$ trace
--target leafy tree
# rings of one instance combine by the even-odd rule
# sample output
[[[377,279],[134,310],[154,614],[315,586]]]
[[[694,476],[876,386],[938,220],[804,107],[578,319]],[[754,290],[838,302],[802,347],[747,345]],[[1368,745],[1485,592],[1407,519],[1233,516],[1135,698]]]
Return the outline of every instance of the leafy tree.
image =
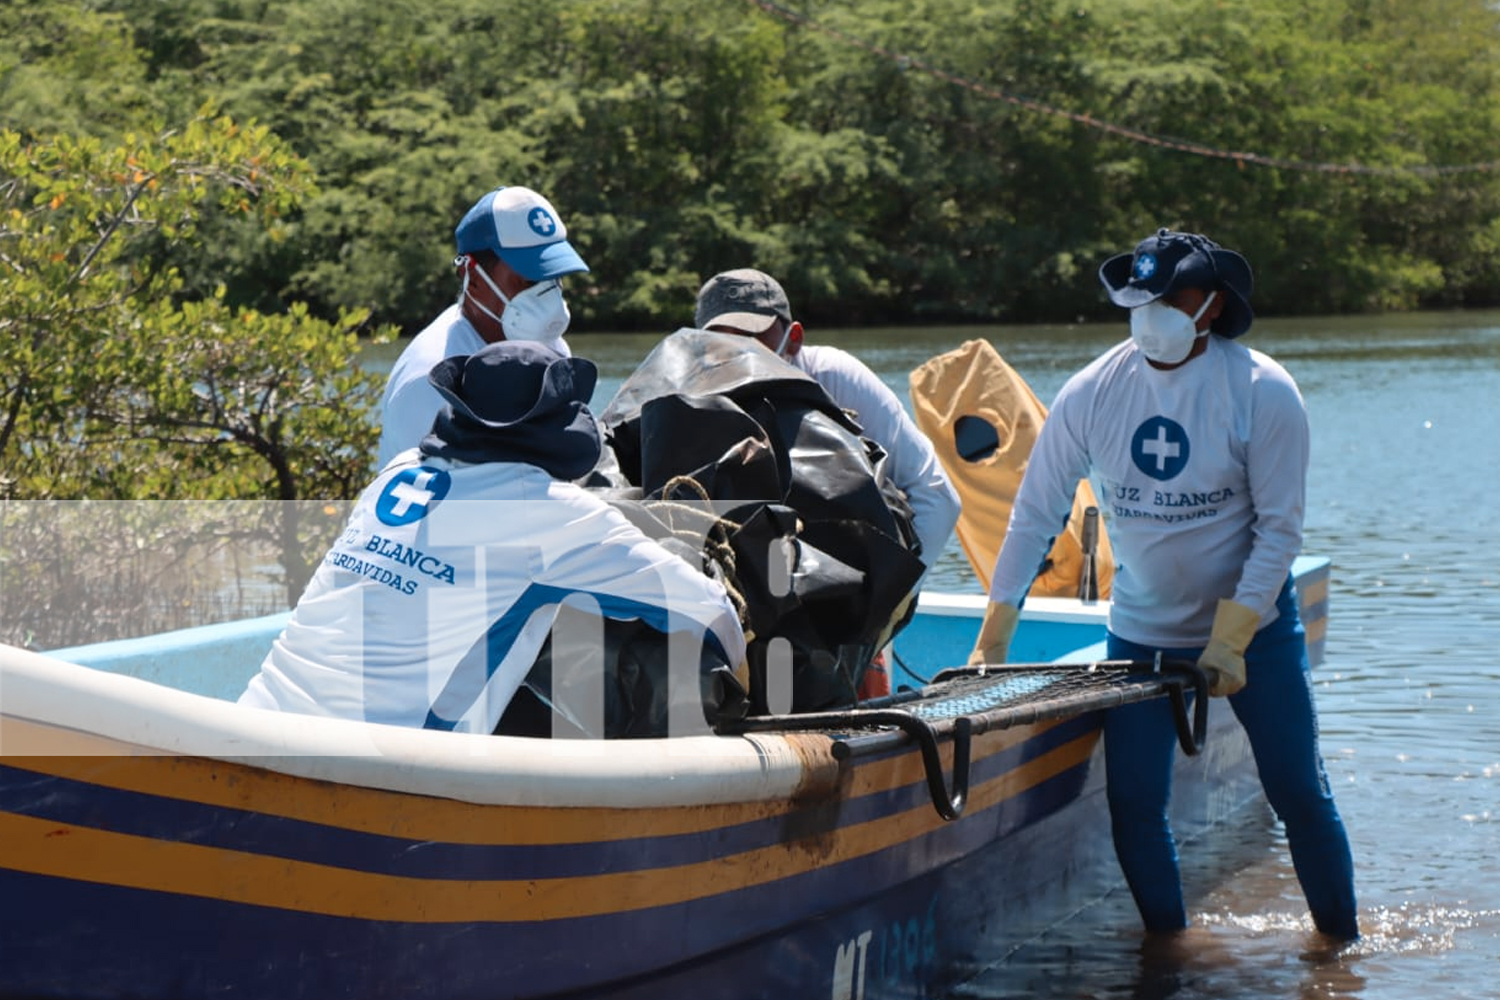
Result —
[[[369,309],[375,319],[418,328],[452,298],[453,227],[478,195],[501,184],[525,183],[548,191],[532,153],[537,138],[507,124],[506,118],[520,102],[506,94],[488,98],[494,76],[508,71],[525,81],[527,57],[489,6],[477,2],[417,3],[406,0],[376,5],[351,0],[275,6],[255,30],[222,28],[192,72],[213,82],[212,95],[240,117],[273,123],[278,136],[305,158],[325,184],[304,199],[291,239],[274,243],[254,234],[234,240],[216,255],[224,259],[228,301],[274,311],[293,299],[308,302],[316,314],[331,318],[344,309]]]
[[[41,0],[10,0],[0,8],[0,126],[41,132],[101,135],[127,126],[142,116],[160,109],[125,18],[81,9],[79,5]]]
[[[1454,0],[1418,7],[1380,0],[1340,0],[1296,5],[1236,0],[1137,1],[1094,5],[1106,30],[1092,70],[1105,96],[1100,115],[1156,135],[1252,154],[1278,167],[1190,154],[1176,147],[1119,142],[1110,145],[1111,198],[1121,209],[1111,226],[1121,243],[1159,223],[1208,230],[1242,248],[1258,265],[1257,301],[1277,312],[1333,312],[1412,308],[1422,303],[1492,299],[1497,289],[1465,291],[1464,271],[1453,267],[1468,256],[1477,219],[1492,217],[1500,188],[1493,173],[1476,172],[1445,179],[1430,168],[1493,160],[1492,126],[1498,96],[1493,50],[1497,13],[1474,0]]]
[[[587,317],[609,318],[613,327],[687,325],[700,283],[717,269],[753,263],[774,270],[784,238],[800,229],[800,220],[778,219],[773,212],[774,191],[785,169],[782,118],[790,91],[778,68],[785,55],[779,27],[738,7],[679,0],[577,5],[563,15],[556,30],[533,24],[533,46],[546,53],[552,70],[527,88],[517,127],[543,138],[537,145],[538,162],[547,165],[549,190],[575,232],[592,269],[581,304]]]
[[[179,129],[148,135],[129,134],[118,144],[71,136],[31,141],[12,131],[0,132],[0,301],[0,474],[6,495],[23,498],[267,499],[285,501],[353,495],[370,476],[376,430],[369,414],[380,383],[356,365],[361,314],[345,313],[336,324],[313,318],[301,305],[276,316],[228,306],[220,296],[182,300],[182,276],[144,248],[190,251],[199,244],[201,220],[222,214],[252,217],[271,235],[310,187],[307,168],[263,127],[246,127],[206,111]],[[280,522],[289,596],[299,593],[309,571],[297,545],[296,504],[282,503]]]
[[[222,296],[225,306],[278,314],[298,300],[325,321],[358,308],[415,331],[451,298],[452,225],[480,193],[502,183],[527,183],[554,199],[593,270],[569,281],[575,329],[669,328],[683,322],[698,281],[715,269],[751,262],[779,274],[812,322],[1031,321],[1105,315],[1094,271],[1099,261],[1160,224],[1204,230],[1244,249],[1256,263],[1262,312],[1348,311],[1500,303],[1500,169],[1447,170],[1492,161],[1500,108],[1496,4],[1483,0],[823,0],[797,6],[657,0],[517,0],[502,12],[481,0],[175,0],[18,1],[0,8],[0,118],[25,135],[62,130],[114,139],[143,114],[180,121],[205,101],[267,126],[311,167],[319,182],[275,233],[224,212],[201,218],[193,254],[142,244],[141,252],[176,269],[181,301]]]

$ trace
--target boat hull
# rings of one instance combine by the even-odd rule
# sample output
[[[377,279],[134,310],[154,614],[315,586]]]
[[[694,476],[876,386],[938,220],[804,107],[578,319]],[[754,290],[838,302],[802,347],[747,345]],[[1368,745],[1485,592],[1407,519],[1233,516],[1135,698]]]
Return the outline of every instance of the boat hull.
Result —
[[[205,688],[236,689],[244,678],[223,677],[213,629],[192,635],[69,651],[51,657],[0,648],[0,929],[0,997],[318,1000],[385,997],[484,1000],[512,997],[725,998],[826,995],[834,999],[937,996],[1104,892],[1119,887],[1105,803],[1099,712],[987,732],[974,738],[968,801],[960,819],[946,822],[934,808],[920,754],[912,747],[841,759],[832,734],[769,734],[611,742],[530,740],[418,731],[262,712],[128,675],[188,675],[197,661]],[[1179,757],[1173,808],[1178,837],[1194,838],[1260,797],[1245,737],[1221,701],[1213,703],[1204,753]],[[928,673],[964,658],[980,603],[930,601],[896,647],[907,666]],[[1038,602],[1017,646],[1098,656],[1103,608]],[[1326,610],[1327,563],[1306,563],[1300,581],[1311,642],[1320,651]],[[232,643],[256,647],[253,629],[237,626]]]
[[[215,760],[157,755],[9,757],[0,772],[0,896],[25,903],[4,908],[0,937],[29,958],[0,972],[9,996],[298,998],[422,996],[449,999],[557,996],[743,997],[747,981],[762,995],[916,996],[939,990],[1041,928],[1111,882],[1096,716],[993,733],[976,741],[968,807],[959,821],[945,822],[931,806],[920,761],[909,751],[851,763],[830,792],[801,803],[737,803],[633,810],[486,805],[333,784]],[[1185,762],[1177,804],[1180,832],[1206,825],[1255,792],[1245,760],[1230,752],[1240,735],[1212,733],[1207,757]],[[56,742],[67,734],[5,732],[6,740]]]

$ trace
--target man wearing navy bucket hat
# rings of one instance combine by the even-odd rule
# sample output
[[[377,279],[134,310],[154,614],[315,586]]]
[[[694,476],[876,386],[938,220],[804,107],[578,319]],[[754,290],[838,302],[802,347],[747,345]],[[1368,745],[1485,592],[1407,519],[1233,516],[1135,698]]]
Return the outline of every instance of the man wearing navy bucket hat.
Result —
[[[1118,563],[1110,607],[1108,649],[1111,659],[1150,660],[1156,655],[1196,661],[1209,677],[1212,696],[1226,697],[1249,737],[1268,800],[1284,823],[1292,858],[1318,932],[1340,941],[1358,937],[1352,855],[1320,756],[1309,665],[1290,568],[1301,547],[1309,441],[1307,414],[1294,380],[1277,362],[1237,340],[1252,325],[1252,270],[1243,256],[1201,235],[1163,229],[1101,265],[1099,276],[1112,303],[1129,309],[1130,336],[1070,378],[1057,395],[1031,455],[991,581],[990,598],[971,663],[1004,663],[1024,594],[1071,510],[1078,479],[1094,474],[1109,505],[1111,538]],[[1117,854],[1148,932],[1173,933],[1188,926],[1168,808],[1176,735],[1169,704],[1156,699],[1110,710],[1105,721],[1107,784]]]
[[[571,320],[560,279],[589,269],[567,238],[567,229],[551,202],[530,188],[512,185],[488,192],[469,209],[454,231],[461,288],[457,300],[414,338],[394,364],[383,396],[378,463],[382,468],[402,450],[416,447],[444,402],[427,381],[427,373],[443,358],[472,354],[485,344],[506,340],[539,342],[566,356],[570,352],[563,338]]]
[[[598,379],[595,365],[532,342],[504,341],[437,363],[428,378],[445,404],[418,448],[406,451],[384,468],[362,495],[240,702],[255,707],[420,728],[491,734],[554,629],[582,631],[564,637],[571,649],[595,639],[609,619],[692,640],[674,645],[699,681],[659,692],[664,708],[647,722],[663,722],[674,707],[683,710],[673,724],[696,728],[744,705],[744,633],[735,607],[721,583],[651,539],[606,501],[572,482],[594,467],[602,448],[596,421],[586,405]],[[574,660],[583,670],[597,665],[601,694],[608,674],[601,642],[596,664]],[[616,700],[626,701],[641,688],[635,684]]]

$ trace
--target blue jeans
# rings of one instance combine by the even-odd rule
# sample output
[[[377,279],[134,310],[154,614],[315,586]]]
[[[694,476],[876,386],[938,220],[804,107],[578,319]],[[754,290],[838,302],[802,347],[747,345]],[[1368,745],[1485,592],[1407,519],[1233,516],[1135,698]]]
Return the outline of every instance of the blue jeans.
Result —
[[[1278,599],[1279,619],[1256,634],[1246,652],[1247,685],[1227,700],[1247,734],[1268,801],[1285,827],[1293,863],[1317,929],[1342,940],[1358,937],[1352,857],[1345,829],[1335,804],[1318,747],[1318,729],[1304,635],[1296,607],[1295,590],[1289,578]],[[1108,795],[1116,853],[1148,932],[1177,931],[1187,925],[1175,843],[1167,814],[1177,741],[1169,700],[1158,698],[1109,710],[1104,725]],[[1109,635],[1108,652],[1111,659],[1150,660],[1157,650]],[[1196,661],[1201,648],[1161,650],[1165,657]]]

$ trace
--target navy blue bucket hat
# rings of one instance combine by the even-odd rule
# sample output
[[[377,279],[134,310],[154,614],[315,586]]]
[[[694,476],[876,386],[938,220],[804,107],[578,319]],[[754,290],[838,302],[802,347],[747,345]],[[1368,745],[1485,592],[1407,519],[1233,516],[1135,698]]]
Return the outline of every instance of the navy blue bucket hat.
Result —
[[[1141,241],[1132,252],[1113,256],[1100,265],[1099,276],[1113,304],[1129,309],[1139,307],[1181,288],[1194,288],[1220,292],[1223,300],[1222,310],[1209,329],[1227,338],[1238,337],[1251,327],[1253,312],[1248,301],[1253,289],[1253,276],[1250,266],[1244,257],[1199,234],[1176,232],[1162,227],[1156,234]]]
[[[541,467],[557,478],[573,480],[590,471],[599,460],[601,444],[596,422],[587,405],[597,384],[597,367],[584,358],[566,357],[536,342],[502,341],[486,345],[472,355],[451,357],[439,362],[429,373],[428,381],[450,405],[436,417],[432,432],[420,443],[423,453],[467,461],[521,461]]]

